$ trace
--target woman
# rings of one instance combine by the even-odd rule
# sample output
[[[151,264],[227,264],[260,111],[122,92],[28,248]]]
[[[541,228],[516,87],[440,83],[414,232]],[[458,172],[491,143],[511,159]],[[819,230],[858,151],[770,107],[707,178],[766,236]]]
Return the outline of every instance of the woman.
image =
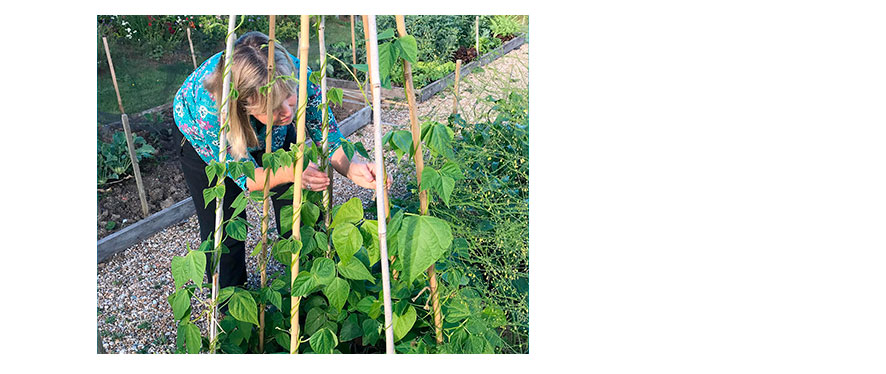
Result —
[[[296,80],[278,78],[272,89],[271,98],[258,92],[267,83],[268,49],[269,37],[259,32],[247,32],[236,41],[232,55],[231,81],[238,93],[237,100],[229,104],[229,125],[227,133],[227,161],[251,161],[256,167],[254,180],[243,176],[233,180],[230,175],[225,179],[224,220],[230,219],[233,212],[231,205],[235,198],[244,191],[260,191],[264,188],[265,172],[261,164],[267,124],[272,121],[272,151],[282,148],[288,150],[296,141],[294,121],[298,104]],[[219,52],[207,60],[187,78],[175,96],[173,105],[175,122],[183,138],[180,159],[183,173],[197,211],[201,240],[211,239],[215,229],[215,202],[204,203],[203,190],[211,185],[204,170],[211,160],[219,161],[219,114],[223,85],[223,53]],[[328,111],[330,163],[335,170],[361,187],[375,189],[375,164],[349,161],[340,145],[342,137],[331,110]],[[247,278],[245,264],[245,243],[229,237],[222,242],[230,251],[221,256],[219,270],[219,286],[245,285]],[[321,127],[322,113],[317,107],[320,102],[319,86],[308,82],[308,98],[305,112],[307,133],[318,145],[322,138]],[[280,43],[275,43],[275,72],[277,76],[297,76],[299,60],[287,52]],[[302,173],[302,188],[314,191],[323,191],[331,181],[325,172],[321,172],[313,162]],[[271,173],[269,183],[275,196],[279,196],[294,183],[292,166],[285,166]],[[292,204],[291,200],[272,199],[278,232],[282,232],[279,215],[283,206]],[[268,99],[274,106],[273,118],[267,118],[266,108]],[[207,274],[211,257],[207,255]],[[246,220],[245,210],[239,215]]]

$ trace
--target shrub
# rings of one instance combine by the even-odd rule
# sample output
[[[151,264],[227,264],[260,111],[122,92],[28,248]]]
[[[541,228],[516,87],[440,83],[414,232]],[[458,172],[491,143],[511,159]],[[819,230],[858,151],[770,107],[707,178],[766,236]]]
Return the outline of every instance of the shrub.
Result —
[[[128,147],[124,132],[116,132],[113,136],[111,143],[104,142],[100,139],[98,140],[97,155],[97,185],[101,186],[112,180],[122,178],[126,175],[130,174],[132,170],[132,166],[128,151]],[[133,142],[136,154],[136,158],[138,162],[144,159],[152,158],[157,149],[147,143],[144,138],[133,134]]]
[[[507,36],[514,35],[520,32],[522,28],[521,24],[516,21],[512,16],[503,16],[497,15],[490,18],[490,28],[493,36]]]

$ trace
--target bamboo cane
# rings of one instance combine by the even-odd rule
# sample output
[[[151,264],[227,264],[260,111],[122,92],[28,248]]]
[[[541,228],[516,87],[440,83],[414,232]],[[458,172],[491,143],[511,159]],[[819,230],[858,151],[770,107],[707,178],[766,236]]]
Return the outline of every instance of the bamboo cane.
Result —
[[[306,115],[304,115],[307,103],[307,88],[308,76],[307,72],[309,49],[309,15],[301,15],[300,21],[299,52],[299,65],[298,114],[296,131],[297,137],[297,150],[294,168],[294,183],[292,229],[292,239],[301,240],[300,233],[300,212],[302,197],[302,177],[303,165],[302,158],[304,154],[305,130]],[[291,332],[290,354],[298,354],[300,326],[298,321],[300,298],[294,297],[291,302]],[[292,254],[291,263],[291,287],[295,286],[294,282],[299,272],[299,260],[300,250]]]
[[[191,55],[194,68],[195,70],[197,67],[196,60],[193,46],[192,41],[190,29],[189,25],[186,29]]]
[[[320,170],[325,171],[329,180],[329,184],[322,194],[322,204],[325,211],[324,223],[328,234],[331,223],[331,219],[333,195],[333,168],[329,166],[328,121],[328,111],[326,66],[327,62],[325,42],[325,16],[321,16],[318,33],[319,51],[321,58],[320,64],[321,74],[321,102],[327,104],[322,116],[322,133],[320,163]],[[331,234],[329,238],[331,241]],[[331,257],[331,250],[329,254]]]
[[[376,170],[381,170],[383,166],[382,138],[380,88],[378,65],[378,44],[377,40],[375,16],[369,16],[367,27],[369,31],[369,51],[371,84],[373,95],[373,118],[375,134],[375,154]],[[395,354],[392,321],[392,310],[390,290],[390,279],[386,239],[386,220],[378,219],[378,232],[382,273],[385,323],[386,349],[386,354]],[[376,201],[377,213],[380,218],[385,208],[382,193],[386,182],[385,178],[376,178]]]
[[[479,21],[480,15],[476,16],[475,25],[475,50],[478,56],[480,55],[479,44]]]
[[[404,79],[405,83],[404,86],[407,99],[409,105],[410,121],[413,142],[414,156],[416,167],[417,183],[419,187],[420,215],[427,215],[428,211],[428,205],[427,190],[421,191],[421,176],[424,166],[422,148],[420,140],[420,125],[418,121],[415,96],[411,70],[411,65],[408,61],[403,60]],[[434,318],[436,338],[438,344],[443,344],[442,323],[442,314],[437,292],[437,283],[434,265],[431,265],[427,271],[430,282],[430,296],[434,314]],[[404,16],[396,14],[395,19],[398,32],[401,37],[406,35]]]
[[[350,15],[351,36],[352,42],[352,56],[353,64],[356,65],[357,61],[356,57],[355,38],[355,31],[354,16]],[[355,77],[357,72],[355,67],[354,71],[354,75]]]
[[[219,162],[224,165],[227,151],[226,136],[230,104],[231,80],[231,64],[235,37],[234,32],[236,20],[236,15],[229,16],[224,65],[222,101],[219,113],[220,124],[219,141]],[[209,327],[210,331],[209,337],[210,345],[209,349],[210,353],[216,353],[218,308],[217,301],[219,289],[219,266],[222,238],[223,206],[223,197],[216,197],[216,210],[214,240],[214,248],[212,258],[212,278],[211,301],[212,308]],[[217,182],[216,187],[224,185],[225,175],[216,176]]]
[[[375,37],[377,42],[377,35],[371,35],[367,27],[369,16],[363,14],[362,18],[364,27],[364,34],[366,43],[367,59],[367,65],[368,71],[371,71],[374,65],[372,61],[377,61],[377,56],[371,59],[369,54],[370,52],[370,48],[369,41],[371,37]],[[387,221],[390,217],[390,205],[388,199],[388,193],[386,185],[383,190],[384,211],[385,215],[384,216]],[[382,164],[381,168],[375,170],[382,170],[382,177],[386,182],[387,178],[386,167]],[[376,95],[381,96],[380,90],[377,92],[370,90],[373,101]],[[370,85],[373,82],[369,73],[366,78],[370,78]]]
[[[458,88],[460,77],[460,73],[462,61],[461,59],[456,60],[455,78],[454,85],[453,108],[452,114],[456,114],[458,111]]]
[[[273,84],[275,77],[275,15],[269,15],[269,24],[268,61],[268,74],[267,81],[269,85],[267,92],[266,123],[265,128],[265,153],[272,153],[272,137],[274,116],[273,113],[274,109],[272,99]],[[261,251],[259,256],[260,278],[260,288],[266,287],[267,278],[266,269],[267,243],[269,220],[269,209],[270,201],[269,194],[270,190],[271,168],[265,166],[265,182],[263,188],[263,205],[261,227]],[[259,303],[259,352],[264,353],[264,348],[265,307],[264,303]]]
[[[149,212],[143,184],[140,172],[140,168],[136,157],[132,133],[127,116],[123,106],[110,53],[106,37],[103,36],[103,42],[116,94],[119,108],[121,113],[121,119],[124,130],[125,137],[127,142],[128,151],[136,181],[143,217],[147,217]]]

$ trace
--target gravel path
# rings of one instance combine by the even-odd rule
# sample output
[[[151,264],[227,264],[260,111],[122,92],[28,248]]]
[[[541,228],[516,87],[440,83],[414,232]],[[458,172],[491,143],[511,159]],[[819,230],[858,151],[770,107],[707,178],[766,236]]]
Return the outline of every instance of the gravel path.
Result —
[[[175,344],[176,325],[166,297],[173,292],[173,281],[170,269],[170,262],[173,256],[184,256],[188,245],[195,249],[198,245],[199,226],[195,215],[185,222],[172,226],[97,265],[97,328],[107,353],[173,353]],[[528,42],[478,71],[462,77],[459,87],[459,111],[468,122],[481,118],[492,106],[483,99],[490,95],[499,99],[504,86],[528,87]],[[453,107],[453,94],[450,87],[418,106],[420,121],[431,120],[445,122]],[[367,210],[375,211],[373,190],[359,188],[336,172],[334,180],[334,204],[341,204],[353,197],[361,198]],[[415,176],[410,162],[405,162],[402,174],[398,168],[392,153],[386,155],[386,166],[394,181],[390,196],[408,196],[407,181]],[[383,132],[409,129],[409,115],[407,106],[391,105],[384,107],[382,113]],[[369,124],[348,137],[350,141],[363,143],[367,150],[372,150],[374,143],[373,127]],[[260,220],[260,205],[254,204],[246,210],[249,222],[256,225]],[[247,248],[253,248],[260,239],[258,230],[250,230],[247,239]],[[268,267],[268,274],[283,270],[283,266],[272,259]],[[249,287],[258,288],[258,274],[249,273],[248,278]],[[256,258],[247,256],[247,269],[257,269]],[[195,315],[200,309],[195,306]],[[200,328],[205,332],[206,326]]]

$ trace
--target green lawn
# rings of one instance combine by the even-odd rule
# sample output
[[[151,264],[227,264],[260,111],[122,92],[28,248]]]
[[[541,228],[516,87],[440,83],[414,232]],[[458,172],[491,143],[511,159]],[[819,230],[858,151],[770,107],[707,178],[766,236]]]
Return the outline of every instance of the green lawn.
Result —
[[[184,40],[175,55],[164,57],[161,62],[151,59],[144,51],[132,50],[111,43],[111,53],[121,97],[125,111],[129,114],[135,113],[170,102],[183,81],[193,70],[187,39]],[[99,66],[97,77],[97,90],[98,122],[105,123],[119,120],[119,111],[115,92],[109,69],[105,66]],[[325,37],[327,45],[343,41],[351,43],[350,22],[341,20],[333,16],[327,16],[325,24]],[[311,45],[309,53],[310,67],[315,70],[318,66],[315,61],[319,53],[319,47],[316,34],[316,29],[311,27]],[[289,52],[297,56],[298,52],[297,40],[280,40]],[[196,51],[198,64],[210,56],[222,50],[222,46],[216,51]],[[99,41],[99,53],[105,54]],[[362,37],[358,37],[358,44],[362,42]],[[269,30],[256,30],[267,33]]]

